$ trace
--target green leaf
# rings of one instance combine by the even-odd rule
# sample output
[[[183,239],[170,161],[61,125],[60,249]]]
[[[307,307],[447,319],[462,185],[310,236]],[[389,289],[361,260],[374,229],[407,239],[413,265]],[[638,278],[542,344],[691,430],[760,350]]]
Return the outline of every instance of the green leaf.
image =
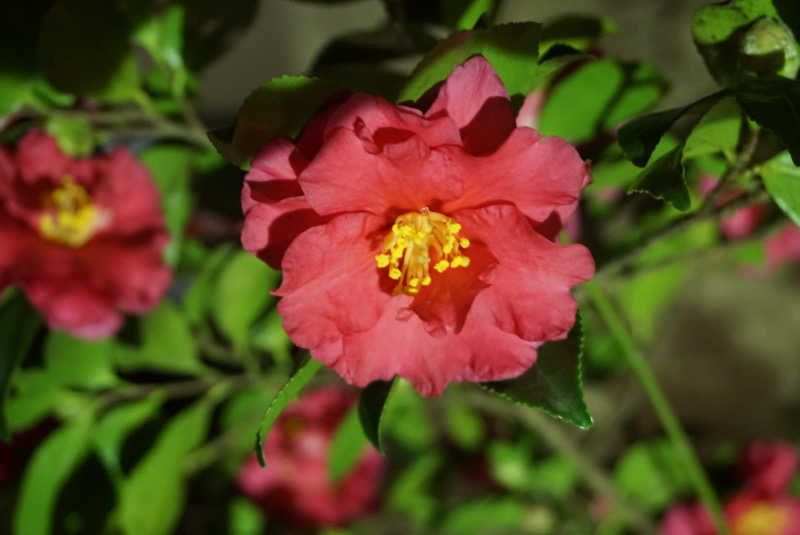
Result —
[[[604,115],[603,127],[609,130],[613,129],[623,121],[647,111],[657,104],[668,88],[668,84],[661,72],[652,65],[644,63],[639,64],[623,62],[620,65],[625,75],[625,79],[620,90]]]
[[[224,244],[219,246],[209,255],[203,261],[192,284],[184,296],[184,310],[189,321],[194,325],[202,323],[211,304],[216,276],[234,248],[229,244]]]
[[[134,34],[134,39],[145,48],[153,60],[163,69],[169,73],[169,92],[177,96],[183,95],[189,74],[185,69],[182,55],[183,41],[184,7],[180,5],[173,5],[164,12],[150,18],[138,26]]]
[[[645,193],[653,197],[668,202],[678,210],[684,211],[690,208],[691,200],[685,178],[685,169],[683,161],[683,144],[674,149],[658,159],[641,172],[634,183],[628,188],[628,193],[637,192]]]
[[[4,440],[8,438],[8,434],[6,418],[6,401],[7,391],[13,374],[17,367],[21,364],[33,342],[35,335],[41,324],[41,317],[31,308],[22,294],[18,292],[14,292],[11,297],[0,304],[0,351],[3,355],[0,359],[0,439]]]
[[[726,153],[735,149],[738,143],[742,120],[741,111],[734,98],[728,97],[716,103],[701,119],[692,131],[686,140],[683,152],[683,158],[686,159],[719,152]]]
[[[50,115],[45,122],[45,130],[55,137],[61,150],[67,154],[76,157],[85,157],[90,155],[94,149],[95,141],[89,120],[83,117],[72,117],[61,115]]]
[[[442,7],[446,23],[457,30],[469,30],[473,29],[483,15],[491,11],[494,7],[494,0],[443,0]]]
[[[479,414],[466,404],[454,399],[448,398],[445,408],[445,417],[444,422],[448,435],[453,442],[461,448],[468,451],[474,451],[479,448],[486,435],[486,427],[483,420]]]
[[[132,29],[126,17],[116,8],[115,3],[102,0],[58,0],[47,13],[43,22],[38,44],[40,65],[48,81],[58,90],[83,95],[122,99],[131,97],[138,88],[138,71],[130,48],[129,37]]]
[[[295,373],[278,392],[266,410],[259,426],[256,437],[255,446],[255,451],[259,462],[262,467],[266,467],[266,462],[263,449],[264,440],[272,426],[289,403],[297,397],[299,393],[309,382],[313,377],[323,366],[319,361],[309,358]]]
[[[50,374],[45,373],[39,369],[21,369],[12,379],[13,393],[6,403],[7,430],[12,432],[28,428],[47,415],[57,406],[64,392],[58,382],[58,378]]]
[[[537,22],[501,24],[485,30],[465,31],[456,33],[435,47],[415,69],[398,99],[400,102],[417,100],[429,89],[446,78],[456,66],[460,65],[473,56],[482,54],[492,65],[510,94],[527,94],[534,87],[541,27]]]
[[[264,533],[265,519],[263,511],[249,500],[241,497],[231,499],[228,516],[229,520],[229,531],[230,535],[260,535]]]
[[[518,378],[506,381],[487,383],[483,386],[503,398],[525,405],[539,408],[550,415],[572,424],[582,429],[587,429],[592,426],[593,421],[584,401],[582,386],[582,367],[583,335],[580,317],[578,317],[566,340],[546,343],[538,349],[538,357],[536,363],[526,372]]]
[[[540,495],[545,495],[560,500],[565,500],[574,490],[579,480],[579,472],[575,465],[568,458],[561,456],[551,456],[535,464],[529,477],[528,490]]]
[[[523,526],[529,511],[529,504],[514,498],[507,497],[503,498],[489,499],[468,503],[460,506],[445,515],[437,532],[446,535],[482,535],[496,533],[517,533]]]
[[[661,139],[681,116],[691,111],[700,114],[704,113],[720,99],[725,95],[720,92],[705,97],[684,107],[671,109],[642,116],[632,120],[621,127],[619,131],[618,140],[627,158],[640,168],[647,165],[655,148]]]
[[[693,17],[692,30],[695,43],[711,73],[720,84],[728,86],[736,85],[745,71],[771,73],[780,71],[793,78],[797,68],[798,54],[797,44],[792,37],[791,32],[777,20],[779,16],[771,0],[733,0],[725,4],[710,5],[698,10]]]
[[[800,81],[777,77],[762,79],[749,77],[736,89],[736,98],[749,117],[763,127],[772,131],[781,139],[788,149],[795,165],[800,165],[800,130],[797,126],[800,122]]]
[[[383,422],[384,407],[397,380],[392,381],[375,381],[371,383],[362,391],[358,407],[359,416],[362,427],[366,436],[373,445],[378,451],[383,452],[382,445],[382,440],[384,431],[382,426]]]
[[[108,388],[117,384],[118,380],[113,370],[112,355],[112,341],[108,339],[99,341],[87,341],[75,338],[65,333],[53,331],[48,334],[44,349],[44,357],[47,373],[52,374],[61,385],[92,390]]]
[[[767,190],[774,201],[796,224],[800,226],[800,168],[794,165],[788,153],[783,152],[762,166],[761,175]]]
[[[691,487],[690,481],[680,458],[666,439],[637,444],[627,451],[617,464],[614,471],[614,480],[621,491],[630,499],[651,512],[659,511],[669,505]]]
[[[361,425],[357,406],[354,406],[340,423],[331,443],[328,455],[328,470],[331,481],[337,484],[353,469],[361,458],[365,447],[368,442]]]
[[[275,309],[266,318],[253,327],[253,332],[252,345],[256,348],[266,351],[278,365],[287,368],[292,366],[291,353],[293,345],[286,332],[283,327],[282,318],[278,315]]]
[[[171,237],[171,241],[165,252],[166,261],[173,266],[177,263],[183,236],[183,232],[192,210],[193,201],[190,189],[190,183],[193,162],[197,155],[196,150],[180,145],[157,145],[146,150],[139,155],[140,160],[146,165],[152,175],[160,193],[161,203],[164,210],[166,225]]]
[[[541,112],[539,129],[543,134],[561,137],[572,143],[593,139],[602,123],[605,114],[624,82],[624,71],[614,60],[608,59],[593,62],[583,66],[555,85],[548,97]],[[586,87],[591,87],[592,91],[587,91]]]
[[[117,481],[121,482],[123,475],[120,459],[123,443],[128,435],[155,415],[162,405],[164,397],[162,392],[158,391],[143,399],[131,402],[112,409],[99,420],[92,433],[92,438],[96,452],[105,466]]]
[[[390,508],[406,515],[414,520],[419,524],[425,524],[434,517],[438,500],[432,494],[431,488],[434,478],[443,464],[443,459],[434,449],[432,452],[415,458],[414,462],[395,479],[387,495],[387,501]]]
[[[217,279],[212,314],[221,331],[238,347],[246,347],[250,338],[250,328],[274,299],[269,293],[277,286],[280,274],[265,264],[262,260],[247,252],[240,251],[223,267]]]
[[[629,186],[640,174],[642,170],[623,157],[621,149],[618,144],[614,144],[604,153],[600,160],[592,165],[592,183],[588,186],[589,191],[616,186]],[[652,158],[657,159],[664,155],[677,146],[677,142],[671,135],[664,135],[652,153]]]
[[[406,449],[419,452],[428,451],[434,447],[437,438],[435,427],[431,419],[429,412],[430,405],[421,397],[419,393],[406,379],[397,378],[392,383],[391,392],[383,406],[379,416],[377,434],[381,447],[385,448],[386,439],[390,436]],[[380,397],[372,401],[376,410],[380,408]]]
[[[532,469],[532,443],[526,436],[521,439],[515,442],[497,441],[490,443],[487,452],[487,458],[492,477],[500,484],[513,491],[524,491],[528,486]]]
[[[168,301],[162,301],[158,308],[141,319],[140,326],[142,342],[141,346],[135,347],[119,343],[114,348],[114,359],[118,367],[126,370],[137,369],[149,369],[191,374],[204,371],[206,367],[199,361],[196,343],[185,316],[175,305]]]
[[[185,498],[185,491],[183,485],[183,462],[185,457],[205,439],[213,406],[211,400],[207,398],[196,403],[173,418],[164,429],[154,445],[134,469],[122,486],[117,514],[120,527],[125,535],[166,535],[171,533],[180,516]]]
[[[257,150],[270,140],[279,136],[296,137],[308,120],[334,96],[343,92],[346,87],[334,82],[301,76],[284,76],[270,80],[249,94],[238,111],[236,123],[232,131],[216,131],[208,134],[219,152],[230,162],[243,168],[249,167],[250,160]]]
[[[14,517],[14,534],[19,535],[50,535],[53,528],[53,514],[60,490],[71,474],[82,461],[89,449],[93,423],[88,419],[82,419],[66,425],[55,431],[38,447],[26,469]]]

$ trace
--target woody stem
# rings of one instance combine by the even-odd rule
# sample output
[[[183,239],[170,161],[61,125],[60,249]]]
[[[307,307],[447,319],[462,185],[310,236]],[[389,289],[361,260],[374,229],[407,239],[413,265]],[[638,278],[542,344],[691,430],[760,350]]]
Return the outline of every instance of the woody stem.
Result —
[[[731,535],[720,502],[685,432],[681,426],[644,355],[639,351],[619,315],[609,299],[598,285],[591,281],[584,285],[587,295],[619,344],[631,368],[643,387],[652,405],[677,454],[683,462],[696,493],[711,515],[717,531],[721,535]]]

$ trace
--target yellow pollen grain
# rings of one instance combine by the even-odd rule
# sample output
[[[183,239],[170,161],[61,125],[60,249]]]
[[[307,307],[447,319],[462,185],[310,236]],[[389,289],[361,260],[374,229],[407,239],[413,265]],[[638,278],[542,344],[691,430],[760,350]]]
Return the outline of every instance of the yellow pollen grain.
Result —
[[[379,268],[383,268],[388,266],[390,262],[390,259],[388,255],[384,254],[380,254],[380,255],[375,256],[376,261]]]
[[[431,268],[436,272],[442,273],[451,268],[468,266],[471,260],[462,254],[462,250],[470,246],[470,239],[458,235],[462,228],[460,224],[443,214],[431,211],[426,207],[417,212],[411,212],[400,215],[391,226],[391,232],[384,237],[382,251],[374,258],[379,269],[388,268],[388,274],[391,279],[398,281],[394,290],[395,294],[417,295],[421,289],[434,283]]]
[[[62,185],[44,198],[42,211],[38,220],[40,233],[46,238],[71,247],[79,247],[88,241],[104,223],[104,214],[93,204],[87,191],[81,185],[76,185],[69,176],[64,178]]]

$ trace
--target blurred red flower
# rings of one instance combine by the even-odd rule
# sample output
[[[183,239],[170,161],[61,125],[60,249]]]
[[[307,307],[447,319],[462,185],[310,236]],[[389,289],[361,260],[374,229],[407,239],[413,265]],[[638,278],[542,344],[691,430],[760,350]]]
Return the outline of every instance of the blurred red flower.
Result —
[[[769,266],[776,268],[784,264],[800,261],[800,227],[792,223],[788,223],[775,235],[767,239],[765,243],[766,261]]]
[[[757,227],[767,207],[765,204],[759,203],[739,209],[731,215],[719,221],[719,226],[720,230],[728,239],[741,239],[750,235]],[[738,188],[728,188],[719,195],[716,203],[717,207],[723,206],[745,193],[745,190]],[[704,196],[711,192],[718,183],[718,178],[708,174],[701,177],[699,184],[700,193]]]
[[[64,330],[83,338],[99,338],[113,333],[122,325],[122,312],[141,313],[156,305],[171,280],[171,272],[163,262],[161,252],[168,239],[156,189],[146,169],[127,149],[119,148],[107,156],[73,159],[62,153],[54,139],[40,130],[32,130],[21,139],[15,151],[0,148],[0,289],[12,283],[24,290],[33,305],[42,312],[51,328]]]
[[[725,504],[725,514],[733,535],[800,535],[800,500],[787,494],[788,486],[796,471],[798,461],[796,452],[790,444],[755,442],[745,450],[739,462],[739,468],[744,480],[744,490],[729,498]],[[710,516],[701,504],[674,506],[663,518],[660,535],[716,535]]]
[[[384,459],[371,445],[366,448],[354,468],[336,485],[330,480],[328,468],[328,454],[332,439],[341,421],[356,401],[356,397],[352,392],[336,388],[325,388],[310,392],[288,406],[271,429],[264,444],[264,453],[267,464],[265,469],[261,468],[254,453],[240,469],[238,479],[239,489],[269,513],[304,526],[316,525],[335,526],[342,525],[363,515],[376,506],[379,483],[384,469]]]
[[[340,374],[347,382],[359,386],[398,375],[407,378],[424,396],[438,395],[451,381],[491,381],[519,376],[536,361],[536,347],[549,340],[564,339],[575,321],[576,304],[570,287],[589,279],[595,270],[592,258],[585,246],[559,246],[551,239],[577,205],[579,194],[590,180],[588,168],[573,147],[557,137],[544,138],[530,127],[517,127],[508,94],[487,60],[477,56],[454,70],[425,112],[406,106],[396,106],[378,97],[358,93],[316,115],[296,143],[281,138],[263,146],[246,178],[241,202],[246,216],[242,237],[244,247],[284,272],[278,309],[291,340]]]

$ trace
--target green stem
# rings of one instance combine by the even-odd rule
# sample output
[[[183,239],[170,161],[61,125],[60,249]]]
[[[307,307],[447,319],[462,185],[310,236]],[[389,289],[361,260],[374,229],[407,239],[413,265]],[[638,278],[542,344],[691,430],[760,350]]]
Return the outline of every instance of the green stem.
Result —
[[[599,286],[592,281],[584,285],[587,294],[614,337],[620,345],[631,367],[641,383],[678,455],[682,458],[695,491],[711,515],[719,535],[730,535],[721,505],[696,455],[686,434],[682,428],[644,355],[637,349],[622,320],[607,297]]]

